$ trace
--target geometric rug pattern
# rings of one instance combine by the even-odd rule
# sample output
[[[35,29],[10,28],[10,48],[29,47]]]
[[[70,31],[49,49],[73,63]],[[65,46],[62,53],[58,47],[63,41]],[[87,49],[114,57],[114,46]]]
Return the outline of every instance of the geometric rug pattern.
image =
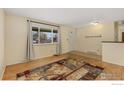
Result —
[[[94,80],[101,74],[104,69],[104,68],[98,66],[94,66],[90,64],[89,64],[82,60],[78,60],[78,61],[74,59],[70,58],[69,59],[65,59],[60,61],[49,64],[44,66],[40,66],[34,69],[27,70],[23,72],[19,73],[16,74],[17,81],[18,80]]]

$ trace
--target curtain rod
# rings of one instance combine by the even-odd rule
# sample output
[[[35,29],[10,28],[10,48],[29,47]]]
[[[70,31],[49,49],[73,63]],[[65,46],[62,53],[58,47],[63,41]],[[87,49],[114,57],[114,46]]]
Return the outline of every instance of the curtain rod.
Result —
[[[56,25],[46,23],[34,21],[30,21],[30,22],[42,24],[53,26],[57,27],[61,27]],[[27,21],[29,21],[28,19]]]

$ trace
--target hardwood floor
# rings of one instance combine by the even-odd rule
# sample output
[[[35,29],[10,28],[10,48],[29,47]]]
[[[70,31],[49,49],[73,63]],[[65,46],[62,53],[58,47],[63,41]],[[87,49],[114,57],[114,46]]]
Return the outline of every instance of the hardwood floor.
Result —
[[[41,66],[51,63],[70,57],[76,58],[80,60],[81,59],[85,60],[84,61],[93,65],[99,66],[104,68],[104,70],[102,74],[96,79],[99,80],[124,80],[124,67],[122,66],[112,64],[104,62],[101,61],[101,57],[99,56],[98,56],[87,54],[80,52],[74,52],[76,51],[72,52],[59,56],[46,57],[46,58],[39,59],[25,63],[19,64],[8,66],[6,68],[3,78],[3,80],[16,80],[16,74],[20,72],[24,72],[23,71],[35,68]]]
[[[96,79],[98,80],[124,80],[124,66],[121,66],[109,63],[105,62],[103,62],[101,61],[101,57],[92,55],[85,54],[80,52],[72,52],[72,53],[77,55],[78,57],[81,56],[82,56],[85,61],[86,62],[96,66],[99,66],[104,68],[103,74]],[[101,78],[102,77],[104,78]]]
[[[52,63],[57,61],[62,60],[67,58],[67,55],[63,55],[59,56],[56,56],[48,57],[40,59],[39,59],[25,63],[17,64],[9,66],[6,67],[5,72],[3,78],[3,80],[16,80],[16,74],[20,72],[24,72],[23,71],[35,68],[41,66]]]

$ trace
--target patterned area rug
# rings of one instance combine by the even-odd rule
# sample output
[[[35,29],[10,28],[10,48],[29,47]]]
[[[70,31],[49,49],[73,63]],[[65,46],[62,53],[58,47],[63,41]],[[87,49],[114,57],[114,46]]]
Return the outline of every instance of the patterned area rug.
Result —
[[[82,60],[76,61],[78,60],[72,59],[68,59],[64,60],[50,64],[36,68],[35,69],[27,70],[21,73],[17,73],[17,80],[95,80],[97,77],[103,70],[103,68],[96,66],[91,65],[87,63]]]

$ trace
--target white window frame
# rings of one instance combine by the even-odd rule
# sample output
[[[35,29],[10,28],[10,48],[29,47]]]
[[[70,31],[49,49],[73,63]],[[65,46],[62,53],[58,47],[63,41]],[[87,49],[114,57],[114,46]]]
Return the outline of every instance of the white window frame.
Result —
[[[37,27],[38,29],[38,43],[36,44],[33,43],[33,45],[45,45],[54,44],[58,44],[58,39],[59,40],[58,37],[59,39],[58,35],[59,37],[58,30],[59,29],[55,29],[51,26],[48,28],[47,26],[46,28],[41,26],[41,24],[33,23],[32,22],[31,28],[32,30],[32,27]],[[40,43],[40,28],[49,29],[51,29],[52,39],[51,43]],[[57,41],[57,42],[53,42],[53,30],[57,30],[57,38],[58,36]],[[33,41],[33,34],[32,36],[32,43]]]

